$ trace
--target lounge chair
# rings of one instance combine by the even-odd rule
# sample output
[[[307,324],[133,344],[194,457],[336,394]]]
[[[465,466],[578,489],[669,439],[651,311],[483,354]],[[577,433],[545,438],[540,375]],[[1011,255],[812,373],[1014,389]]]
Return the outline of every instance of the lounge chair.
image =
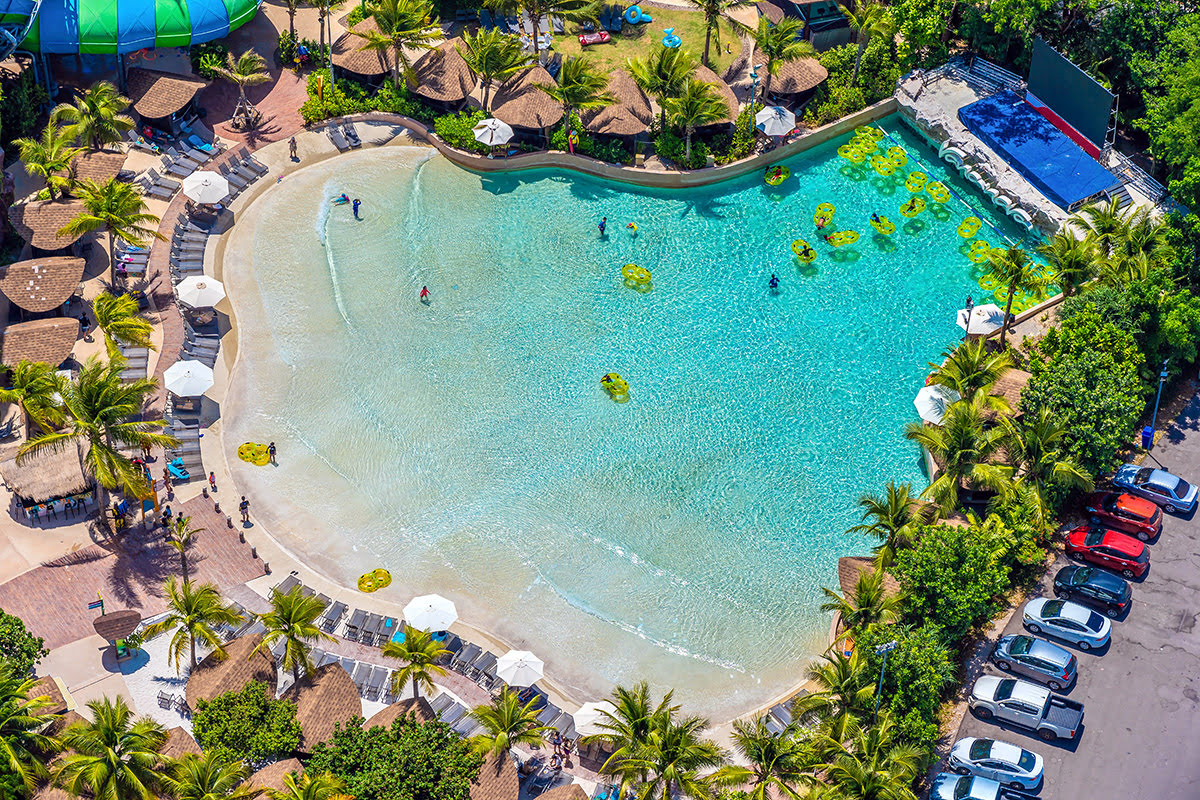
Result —
[[[451,666],[454,670],[464,674],[473,660],[477,658],[482,652],[482,648],[474,644],[466,644],[453,660]]]
[[[371,666],[363,662],[358,662],[354,673],[352,679],[358,689],[360,695],[364,695],[373,669]]]
[[[15,416],[9,418],[3,425],[0,425],[0,439],[6,439],[12,437],[14,434],[14,428],[17,418],[16,414]]]
[[[468,709],[464,706],[456,702],[449,708],[439,714],[439,719],[448,725],[452,725],[463,717],[468,713]]]
[[[563,59],[562,54],[556,52],[547,63],[545,68],[552,78],[556,78],[562,67]]]
[[[338,657],[338,661],[348,676],[352,676],[356,669],[356,662],[354,659],[347,656]]]
[[[343,132],[351,148],[358,148],[362,146],[362,142],[357,133],[354,123],[346,120],[343,124]]]
[[[374,666],[367,685],[368,696],[377,698],[381,692],[388,674],[388,668],[381,666]]]
[[[211,150],[202,150],[191,147],[185,140],[179,140],[180,152],[188,158],[201,164],[207,163],[216,153]]]
[[[375,644],[375,641],[379,635],[383,620],[382,616],[378,614],[369,614],[367,618],[360,628],[364,635],[359,640],[365,644]]]
[[[488,650],[477,658],[470,666],[470,672],[468,676],[475,680],[488,668],[494,668],[497,661],[496,656]]]
[[[193,169],[199,168],[208,158],[196,159],[184,153],[179,152],[175,147],[167,147],[166,154],[171,158],[174,163],[181,163],[185,165],[194,165]]]
[[[436,715],[447,709],[454,704],[453,698],[448,694],[443,692],[429,701],[431,708]]]
[[[185,140],[181,140],[181,144],[186,143],[187,147],[212,155],[220,152],[220,146],[216,141],[210,142],[204,140],[196,134],[189,134]]]
[[[551,703],[547,703],[545,707],[537,714],[537,721],[544,726],[549,726],[552,721],[561,713],[561,709]]]
[[[160,147],[155,143],[144,138],[131,129],[126,132],[126,139],[129,145],[133,148],[139,149],[157,155],[161,155],[162,151]]]
[[[285,595],[291,592],[291,590],[300,584],[300,581],[295,574],[288,574],[280,583],[273,587],[273,591],[281,595]]]
[[[625,9],[624,5],[615,4],[610,7],[610,26],[609,31],[615,33],[621,33],[623,26],[623,16]]]
[[[552,34],[551,19],[547,16],[540,18],[538,29],[539,34]]]
[[[564,21],[561,17],[552,15],[550,19],[552,30],[555,35],[565,35],[565,25]]]
[[[243,146],[236,152],[234,157],[238,163],[259,175],[266,174],[270,169],[255,157],[247,148]]]
[[[464,645],[462,640],[456,634],[449,634],[443,644],[443,648],[448,652],[440,658],[438,663],[444,665],[448,665],[461,650]]]
[[[231,185],[236,187],[240,190],[248,186],[250,181],[242,177],[232,170],[228,164],[221,164],[218,168],[221,175],[226,178]]]
[[[532,778],[528,783],[526,787],[526,791],[529,796],[537,796],[546,790],[558,777],[561,773],[561,768],[555,769],[546,768]]]
[[[488,9],[480,9],[478,17],[480,26],[483,30],[488,31],[493,30],[495,26],[493,22],[491,14]]]
[[[341,602],[334,602],[326,610],[320,621],[320,625],[322,630],[330,634],[335,629],[338,623],[347,610],[346,604]]]
[[[468,714],[461,718],[451,726],[451,729],[465,738],[473,734],[477,728],[482,727],[478,721],[473,717]]]
[[[174,195],[174,190],[161,186],[156,185],[148,179],[144,177],[135,180],[134,182],[141,190],[143,195],[164,199],[169,199]]]
[[[366,612],[361,609],[355,609],[352,613],[347,625],[344,637],[353,641],[357,641],[359,637],[361,627],[366,618]]]
[[[605,30],[609,29],[610,16],[611,12],[609,6],[605,5],[600,7],[597,17],[600,29]]]
[[[330,140],[340,152],[344,152],[350,148],[350,144],[346,140],[336,122],[331,121],[327,129],[327,134]]]
[[[190,480],[190,475],[188,471],[183,465],[181,458],[176,458],[167,464],[167,469],[172,478],[176,480],[183,481]]]
[[[160,165],[163,171],[181,177],[186,177],[193,173],[197,165],[189,161],[182,161],[178,162],[166,155],[161,158]]]

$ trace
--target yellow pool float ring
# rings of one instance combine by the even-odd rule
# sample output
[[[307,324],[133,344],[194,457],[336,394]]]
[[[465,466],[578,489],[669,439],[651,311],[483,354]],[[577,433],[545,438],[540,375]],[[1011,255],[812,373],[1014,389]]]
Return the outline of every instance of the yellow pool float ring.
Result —
[[[969,260],[973,263],[983,263],[987,261],[990,250],[990,248],[986,248],[981,250],[972,249],[968,254]]]
[[[949,202],[951,198],[951,194],[945,185],[937,180],[929,183],[925,185],[925,190],[931,197],[935,203],[943,204]]]
[[[878,149],[878,145],[877,141],[869,137],[855,137],[850,143],[853,148],[865,154],[870,154],[874,152]]]
[[[861,137],[868,137],[873,141],[877,141],[883,138],[886,134],[882,129],[871,126],[860,126],[855,129],[855,135]]]
[[[793,252],[802,263],[808,264],[815,260],[817,256],[816,252],[806,240],[798,239],[792,243],[791,247]]]
[[[622,275],[626,282],[641,285],[646,285],[651,283],[652,277],[649,271],[633,263],[630,263],[623,266],[621,271]]]
[[[982,225],[982,221],[977,217],[973,216],[969,216],[961,223],[957,230],[958,235],[965,239],[969,239],[975,235]]]
[[[895,170],[895,165],[887,158],[878,154],[874,154],[870,159],[871,165],[879,175],[886,177],[891,176]]]
[[[764,175],[764,179],[765,183],[771,186],[777,186],[787,179],[790,175],[790,169],[785,166],[775,165],[767,168]]]
[[[927,181],[927,177],[923,172],[917,171],[909,173],[905,185],[908,190],[915,193],[920,192],[923,190]]]
[[[894,153],[889,153],[889,161],[898,169],[906,166],[908,160],[906,153],[902,152]]]
[[[926,209],[926,202],[924,198],[919,196],[913,196],[911,199],[900,207],[900,213],[907,218],[914,218]]]
[[[823,202],[817,206],[813,217],[813,221],[816,226],[820,227],[831,222],[836,210],[835,206],[827,202]]]
[[[837,151],[838,155],[846,160],[850,160],[852,155],[858,150],[851,144],[847,143],[839,147]]]
[[[386,587],[390,584],[392,579],[389,571],[381,567],[360,576],[357,581],[358,590],[366,593],[370,593]]]
[[[896,229],[895,225],[885,216],[880,216],[878,221],[873,219],[869,222],[875,230],[884,235],[891,235]]]
[[[859,235],[855,230],[836,231],[829,235],[826,241],[834,247],[839,247],[848,244],[853,244],[859,240]]]
[[[991,273],[987,273],[978,280],[978,284],[980,288],[986,291],[993,291],[1000,286],[997,276]]]
[[[907,161],[907,154],[905,149],[898,145],[893,145],[886,150],[887,154],[889,158],[894,158],[903,157]]]
[[[852,164],[859,165],[865,162],[868,154],[861,149],[854,147],[852,149],[848,159]]]
[[[623,402],[627,401],[629,388],[628,384],[618,373],[608,373],[602,377],[600,382],[602,387],[607,391],[612,399],[618,402]]]
[[[242,444],[238,448],[238,455],[239,459],[258,466],[264,466],[270,462],[269,447],[263,444],[247,442]]]

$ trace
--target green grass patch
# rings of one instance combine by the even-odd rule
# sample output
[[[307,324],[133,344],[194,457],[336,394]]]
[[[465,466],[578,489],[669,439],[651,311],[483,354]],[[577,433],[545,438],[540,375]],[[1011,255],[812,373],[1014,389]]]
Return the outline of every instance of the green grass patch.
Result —
[[[580,32],[574,24],[567,23],[568,36],[554,36],[554,51],[560,53],[566,58],[586,54],[595,65],[606,71],[622,68],[628,59],[644,56],[661,44],[664,29],[673,27],[687,49],[699,60],[703,53],[705,32],[703,14],[685,9],[646,8],[653,17],[652,23],[634,25],[624,24],[621,33],[612,35],[610,43],[581,48],[577,36]],[[710,52],[710,66],[719,76],[726,70],[741,51],[741,42],[738,34],[741,29],[727,20],[723,20],[721,26],[720,45],[714,35]],[[731,52],[724,52],[727,42]]]

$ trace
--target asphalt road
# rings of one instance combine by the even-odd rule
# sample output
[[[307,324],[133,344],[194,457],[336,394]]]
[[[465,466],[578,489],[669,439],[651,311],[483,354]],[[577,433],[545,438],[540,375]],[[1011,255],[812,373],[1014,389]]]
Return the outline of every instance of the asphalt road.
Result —
[[[1111,644],[1099,654],[1078,652],[1079,678],[1066,696],[1085,704],[1083,729],[1075,741],[1049,745],[1025,730],[983,721],[967,713],[957,735],[1004,739],[1045,757],[1045,779],[1040,795],[1048,800],[1138,800],[1200,800],[1200,625],[1200,518],[1165,517],[1163,533],[1151,545],[1151,567],[1145,579],[1134,582],[1133,605],[1124,618],[1114,621]],[[1191,482],[1200,482],[1200,396],[1195,396],[1163,437],[1145,465],[1159,465]],[[1048,587],[1058,567],[1070,562],[1064,556],[1042,583],[1045,596],[1053,596]],[[1021,615],[1016,613],[1005,634],[1022,630]],[[1002,674],[989,664],[989,674]]]

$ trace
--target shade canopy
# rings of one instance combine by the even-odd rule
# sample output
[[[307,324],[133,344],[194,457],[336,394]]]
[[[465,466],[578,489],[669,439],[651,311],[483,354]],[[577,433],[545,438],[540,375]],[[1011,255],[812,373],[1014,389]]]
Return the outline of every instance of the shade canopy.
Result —
[[[447,103],[458,103],[467,98],[475,87],[476,79],[457,47],[464,44],[461,39],[450,39],[442,43],[420,57],[413,65],[413,71],[416,83],[413,93],[430,100]]]
[[[80,440],[74,445],[68,445],[56,450],[47,449],[32,455],[18,463],[15,455],[0,463],[0,475],[8,489],[27,502],[39,502],[89,491],[92,486],[92,479],[83,471],[82,460],[86,447]]]
[[[222,283],[213,278],[206,276],[189,276],[177,285],[177,295],[180,302],[193,308],[211,307],[225,298],[226,293]]]
[[[174,364],[166,370],[163,377],[166,389],[173,394],[180,397],[193,397],[201,395],[214,385],[214,377],[212,369],[201,362],[193,360],[183,360]]]
[[[384,51],[366,48],[369,34],[380,34],[381,30],[374,16],[367,16],[360,22],[354,25],[334,42],[331,51],[331,60],[337,69],[370,78],[389,74],[395,61],[390,47]]]
[[[755,116],[755,122],[758,130],[769,136],[784,136],[792,132],[795,128],[796,116],[790,110],[781,106],[768,106],[759,111]]]
[[[0,363],[13,367],[22,361],[41,362],[57,367],[70,357],[80,332],[79,320],[68,317],[52,317],[9,325],[0,335]]]
[[[498,659],[496,665],[496,676],[511,686],[526,687],[531,685],[543,676],[543,662],[529,651],[510,651]]]
[[[209,653],[190,674],[186,687],[186,699],[189,706],[195,711],[200,700],[210,700],[223,693],[241,691],[250,681],[258,682],[271,687],[275,687],[276,675],[272,654],[266,648],[258,649],[264,638],[258,634],[251,634],[234,639],[225,645],[227,657],[222,659],[218,653]]]
[[[213,204],[224,201],[229,195],[229,184],[225,177],[211,171],[203,170],[192,173],[183,179],[182,190],[185,195],[198,203]]]
[[[572,715],[574,720],[576,731],[579,735],[595,735],[605,732],[606,728],[601,727],[610,721],[610,715],[615,715],[616,709],[612,703],[607,701],[586,703]]]
[[[60,198],[55,200],[36,201],[14,204],[9,208],[9,218],[14,230],[24,240],[40,250],[53,251],[67,248],[84,235],[83,231],[72,234],[60,235],[60,231],[77,217],[88,212],[81,201]]]
[[[41,313],[53,310],[67,301],[77,290],[86,268],[86,261],[83,257],[65,256],[53,256],[27,260],[9,264],[0,278],[0,291],[14,303],[29,312]]]
[[[502,145],[508,142],[514,134],[513,129],[507,124],[495,118],[488,118],[475,125],[473,131],[476,140],[488,146]]]
[[[970,319],[968,324],[968,310],[964,308],[957,311],[957,324],[969,334],[986,335],[998,330],[1003,326],[1004,318],[1004,311],[994,304],[983,304],[971,308],[969,312]]]
[[[439,595],[433,594],[416,597],[404,607],[404,615],[406,623],[413,628],[426,631],[440,631],[448,629],[458,618],[457,610],[453,602]]]
[[[132,102],[132,107],[141,117],[153,119],[165,118],[184,108],[206,84],[203,80],[173,73],[139,68],[129,69],[127,80],[128,95]]]
[[[123,639],[133,633],[142,619],[141,612],[133,609],[125,609],[102,615],[92,619],[95,632],[103,638],[109,641]]]
[[[939,385],[929,385],[922,388],[914,400],[914,404],[922,420],[936,425],[940,425],[949,406],[960,399],[959,394],[952,389]]]
[[[50,54],[96,54],[131,53],[142,49],[186,47],[222,38],[252,19],[258,10],[259,0],[81,0],[41,0],[40,8],[19,49]]]
[[[580,111],[581,122],[584,128],[598,134],[614,136],[635,136],[648,130],[654,119],[653,111],[649,99],[625,69],[616,69],[610,74],[606,91],[614,100],[598,108]]]
[[[316,744],[329,740],[333,736],[335,727],[339,724],[344,727],[352,718],[362,716],[363,708],[357,687],[340,663],[333,663],[317,669],[286,690],[281,697],[296,703],[296,718],[301,727],[301,740],[298,750],[303,753],[311,753]]]
[[[511,126],[532,129],[542,129],[558,123],[563,117],[563,107],[539,87],[554,85],[554,80],[542,66],[533,66],[511,77],[497,89],[493,102],[493,115]]]
[[[738,116],[740,105],[736,95],[727,83],[709,68],[701,64],[696,66],[693,75],[695,79],[712,84],[718,96],[723,100],[728,112],[727,116],[711,125],[715,126],[732,123]]]

